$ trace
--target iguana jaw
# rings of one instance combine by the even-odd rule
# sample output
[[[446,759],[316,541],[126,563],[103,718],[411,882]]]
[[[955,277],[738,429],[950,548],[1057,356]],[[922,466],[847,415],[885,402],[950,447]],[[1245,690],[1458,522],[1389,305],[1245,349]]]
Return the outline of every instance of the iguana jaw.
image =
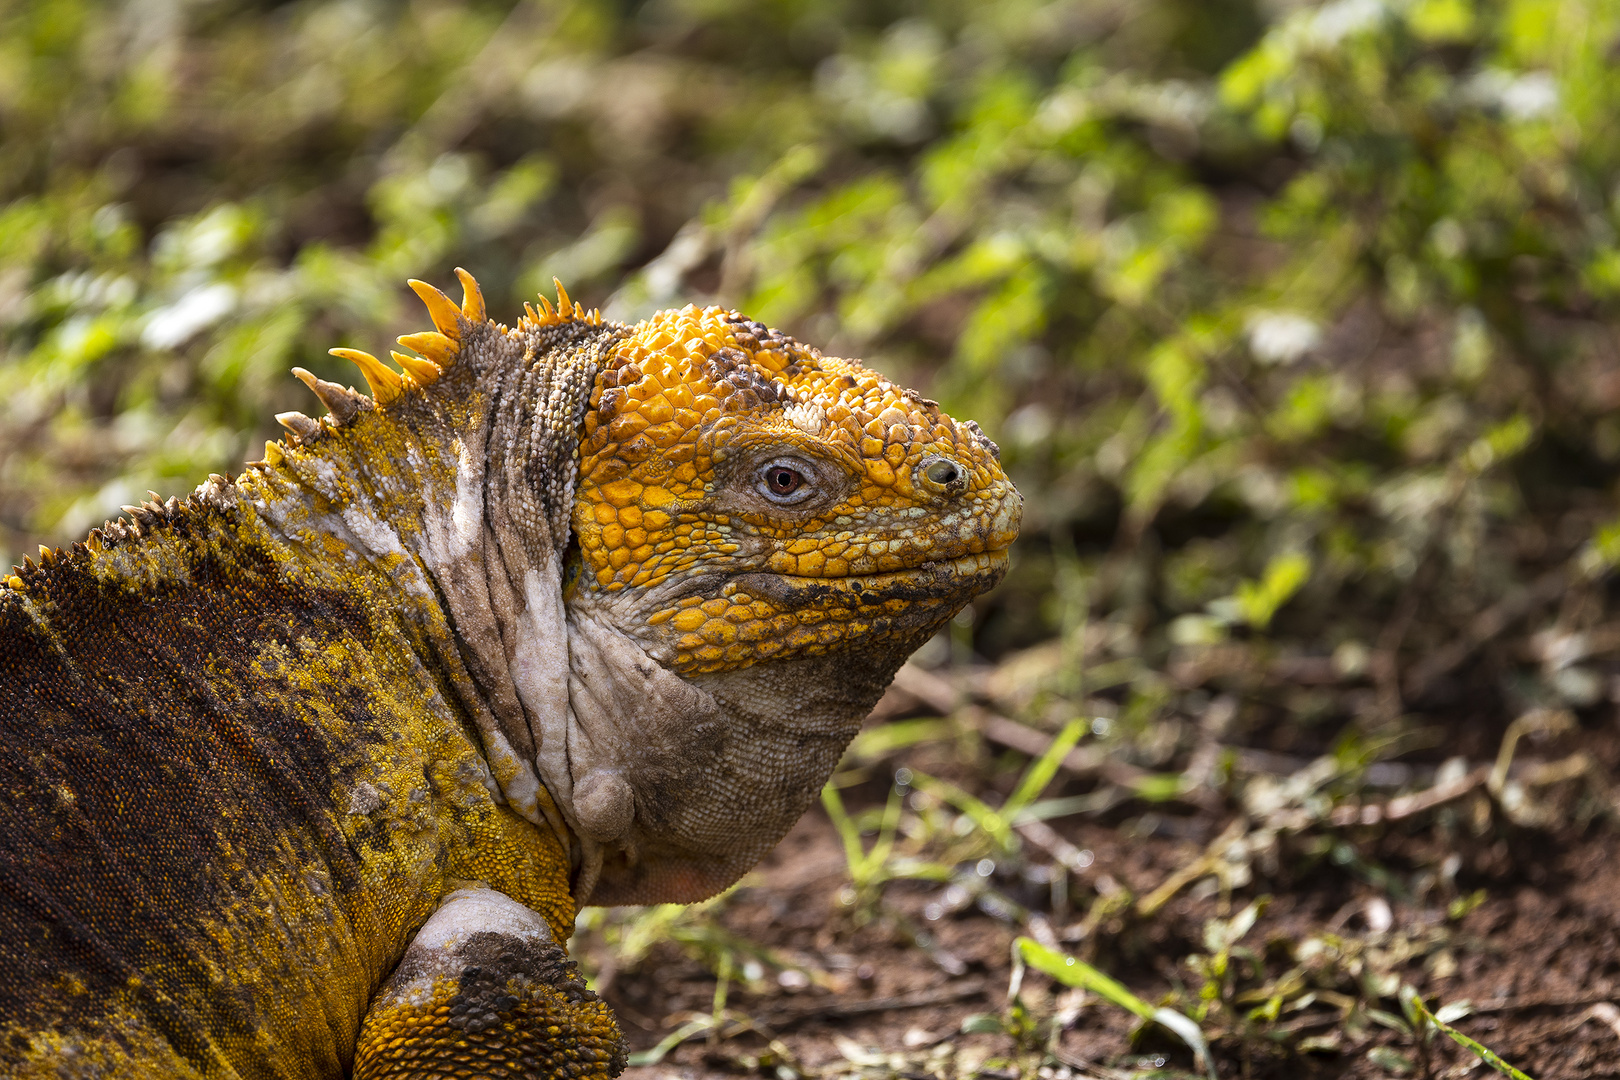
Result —
[[[1008,552],[1001,550],[927,562],[904,571],[830,578],[777,574],[761,570],[708,574],[639,595],[634,592],[599,596],[597,603],[646,648],[648,654],[680,674],[694,676],[718,670],[739,670],[784,656],[812,656],[852,646],[867,648],[898,635],[908,637],[920,626],[934,626],[955,614],[967,600],[996,586],[1007,571]]]
[[[710,573],[651,589],[610,592],[576,588],[567,592],[571,706],[565,728],[540,737],[542,774],[579,837],[585,862],[576,887],[580,902],[619,904],[694,901],[726,888],[774,845],[808,806],[901,662],[974,596],[996,585],[1007,568],[1005,547],[894,572],[836,578],[812,578],[753,569],[731,574]],[[688,639],[718,631],[717,647],[746,657],[706,672],[691,671],[695,654]],[[696,629],[682,629],[675,619],[649,620],[649,612],[673,610],[703,617]],[[736,617],[757,608],[766,614],[753,620]]]
[[[570,611],[571,707],[566,737],[568,798],[560,800],[579,834],[587,860],[575,887],[579,902],[606,905],[696,901],[730,886],[776,844],[810,804],[902,661],[958,608],[937,606],[931,619],[914,613],[908,624],[862,641],[863,645],[688,677],[677,676],[608,622],[602,610],[586,599]]]
[[[705,572],[648,589],[567,591],[571,705],[565,733],[542,736],[542,774],[579,835],[586,861],[577,886],[580,902],[619,904],[694,901],[726,888],[776,843],[810,803],[897,668],[970,599],[998,583],[1008,563],[1005,541],[994,549],[887,573],[810,578],[751,567],[731,573]]]

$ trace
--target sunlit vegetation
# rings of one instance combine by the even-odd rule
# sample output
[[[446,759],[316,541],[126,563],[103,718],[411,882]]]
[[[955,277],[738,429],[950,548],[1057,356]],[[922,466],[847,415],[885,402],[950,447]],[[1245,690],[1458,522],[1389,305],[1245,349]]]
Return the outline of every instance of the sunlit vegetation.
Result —
[[[807,1064],[766,1022],[775,989],[835,994],[848,980],[810,955],[727,928],[749,887],[702,908],[584,915],[578,943],[595,971],[623,981],[663,948],[711,971],[713,1001],[642,1038],[643,1061],[672,1060],[688,1039],[735,1048],[732,1065],[774,1075],[1023,1074],[1301,1076],[1456,1076],[1465,1066],[1578,1077],[1578,1043],[1513,1036],[1508,1066],[1468,1024],[1486,990],[1453,977],[1479,938],[1464,922],[1499,890],[1547,882],[1542,856],[1608,833],[1620,648],[1611,572],[1620,558],[1620,65],[1620,6],[1595,0],[1071,0],[689,0],[457,3],[0,0],[0,562],[75,539],[151,489],[166,497],[255,457],[279,410],[312,407],[289,367],[354,382],[327,347],[377,348],[419,321],[403,279],[476,272],[498,319],[559,277],[575,296],[625,320],[687,301],[736,306],[832,353],[860,356],[990,430],[1027,503],[1010,579],[925,649],[827,790],[824,808],[847,858],[830,924],[839,935],[886,934],[949,979],[966,970],[930,929],[954,919],[991,919],[1007,942],[975,1011],[939,1040],[901,1052],[842,1045],[834,1064]],[[1082,826],[1164,847],[1158,870],[1131,885],[1075,838]],[[1080,1055],[1063,1033],[1105,1008],[1125,1018],[1130,1046]]]

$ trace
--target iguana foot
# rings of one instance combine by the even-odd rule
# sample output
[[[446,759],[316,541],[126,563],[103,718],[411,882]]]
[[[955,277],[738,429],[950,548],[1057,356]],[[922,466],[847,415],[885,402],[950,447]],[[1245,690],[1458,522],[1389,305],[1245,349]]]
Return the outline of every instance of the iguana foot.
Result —
[[[360,1033],[353,1075],[355,1079],[496,1077],[544,1080],[592,1080],[617,1076],[626,1065],[626,1049],[610,1010],[590,990],[539,914],[496,890],[473,888],[452,891],[417,935],[390,979],[374,998]]]

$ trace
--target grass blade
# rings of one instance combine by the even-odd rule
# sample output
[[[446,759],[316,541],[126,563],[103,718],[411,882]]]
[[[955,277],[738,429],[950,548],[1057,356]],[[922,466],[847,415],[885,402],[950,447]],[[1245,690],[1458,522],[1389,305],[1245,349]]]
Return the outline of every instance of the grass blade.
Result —
[[[1190,1018],[1169,1008],[1156,1008],[1134,995],[1121,983],[1097,969],[1076,958],[1046,947],[1028,937],[1020,937],[1015,941],[1014,956],[1068,986],[1088,989],[1116,1005],[1126,1009],[1146,1021],[1157,1023],[1176,1036],[1191,1049],[1211,1080],[1217,1077],[1207,1042],[1199,1026]]]
[[[632,1054],[628,1057],[628,1064],[631,1068],[658,1064],[678,1045],[699,1034],[714,1027],[714,1020],[712,1016],[705,1015],[688,1022],[667,1036],[656,1045],[648,1050]]]
[[[852,877],[858,875],[864,861],[864,853],[861,843],[859,831],[849,817],[844,807],[841,796],[830,781],[821,790],[821,800],[841,839],[845,850],[846,858]]]
[[[987,833],[1002,850],[1014,850],[1017,841],[1009,825],[1009,819],[979,799],[969,794],[953,784],[914,770],[912,783],[915,788],[952,805],[969,817],[977,827]]]
[[[1028,767],[1011,796],[1007,799],[1001,811],[1004,818],[1011,819],[1042,793],[1054,777],[1063,760],[1088,730],[1087,720],[1076,718],[1068,723],[1036,760]]]
[[[1438,1018],[1428,1008],[1414,988],[1404,985],[1400,992],[1401,1002],[1409,1016],[1413,1016],[1443,1033],[1453,1041],[1473,1053],[1482,1061],[1500,1073],[1515,1080],[1534,1080],[1530,1076],[1505,1061],[1493,1051]]]
[[[915,720],[896,721],[864,729],[858,733],[846,752],[845,761],[861,764],[871,764],[903,749],[923,743],[941,741],[954,737],[956,725],[948,719],[927,718]]]

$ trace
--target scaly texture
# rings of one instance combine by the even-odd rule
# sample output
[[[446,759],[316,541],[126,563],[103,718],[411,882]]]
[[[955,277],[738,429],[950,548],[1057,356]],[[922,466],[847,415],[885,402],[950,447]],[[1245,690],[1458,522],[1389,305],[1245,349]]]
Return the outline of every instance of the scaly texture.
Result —
[[[439,1076],[450,1078],[489,1076],[574,1076],[621,1070],[625,1056],[611,1012],[591,994],[542,919],[503,895],[485,888],[454,891],[418,934],[388,982],[375,997],[361,1033],[353,1080]]]
[[[853,361],[829,359],[733,312],[689,308],[623,327],[558,296],[510,328],[488,321],[475,282],[462,271],[463,305],[415,281],[436,328],[401,338],[400,371],[351,349],[372,397],[297,371],[331,415],[282,414],[288,435],[234,481],[214,476],[185,502],[147,503],[78,544],[16,570],[0,599],[0,1070],[12,1075],[252,1076],[613,1075],[624,1063],[616,1028],[560,952],[578,904],[697,900],[736,880],[792,825],[905,655],[1003,572],[1020,505],[987,438]]]
[[[900,614],[915,618],[917,604],[936,609],[957,599],[953,591],[931,588],[926,579],[937,563],[959,561],[955,574],[991,572],[1016,529],[1017,503],[1009,500],[993,446],[973,426],[956,424],[935,405],[851,361],[821,359],[814,351],[735,313],[690,309],[657,315],[638,326],[597,379],[602,392],[586,420],[575,527],[586,568],[603,591],[652,588],[676,577],[760,569],[781,578],[827,586],[811,605],[737,589],[712,598],[688,594],[650,612],[646,623],[677,631],[661,658],[682,675],[721,671],[772,659],[824,654],[849,637],[880,649]],[[801,460],[827,459],[845,475],[827,477],[833,497],[712,512],[707,505],[723,473],[754,463],[759,447],[791,469]],[[882,600],[863,586],[872,577],[906,572],[917,586],[910,590],[886,589]],[[739,528],[769,542],[762,548],[742,546]]]

